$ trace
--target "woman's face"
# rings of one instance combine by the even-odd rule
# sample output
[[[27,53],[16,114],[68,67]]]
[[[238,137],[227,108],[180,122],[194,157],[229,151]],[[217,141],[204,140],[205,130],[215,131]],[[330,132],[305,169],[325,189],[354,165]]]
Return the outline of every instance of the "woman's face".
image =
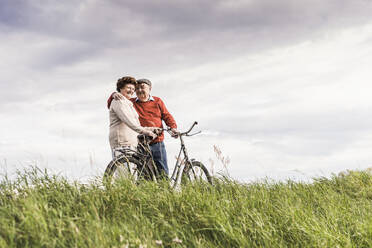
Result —
[[[135,85],[131,84],[127,84],[122,88],[120,89],[120,93],[125,97],[128,99],[130,99],[133,95],[135,91]]]

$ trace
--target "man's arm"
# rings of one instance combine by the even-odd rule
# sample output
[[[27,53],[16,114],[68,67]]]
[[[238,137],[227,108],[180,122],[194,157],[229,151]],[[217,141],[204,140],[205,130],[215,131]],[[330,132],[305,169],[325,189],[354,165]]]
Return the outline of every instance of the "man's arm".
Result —
[[[161,111],[161,115],[162,121],[163,119],[167,126],[173,129],[177,129],[177,125],[176,122],[173,117],[169,112],[166,107],[163,101],[159,98],[158,99],[158,103]]]
[[[110,109],[111,103],[113,99],[113,95],[115,92],[111,94],[107,101],[107,108]]]
[[[179,133],[178,129],[177,131],[177,126],[176,122],[173,117],[169,112],[166,107],[163,101],[159,98],[157,99],[159,100],[158,102],[161,112],[161,117],[164,121],[169,128],[170,126],[172,134],[171,135],[172,137],[177,138]]]
[[[108,109],[110,108],[111,104],[111,103],[114,99],[116,100],[120,100],[124,98],[125,97],[121,94],[117,92],[113,92],[110,96],[107,101],[107,105]]]

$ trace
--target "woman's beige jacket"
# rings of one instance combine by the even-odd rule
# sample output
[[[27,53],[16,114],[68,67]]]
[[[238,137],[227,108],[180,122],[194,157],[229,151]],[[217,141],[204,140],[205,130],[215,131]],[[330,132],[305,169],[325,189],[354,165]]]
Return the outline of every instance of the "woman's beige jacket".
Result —
[[[110,128],[109,137],[110,145],[112,149],[123,146],[129,146],[135,149],[138,143],[137,135],[145,130],[140,124],[137,113],[133,106],[133,102],[125,98],[120,100],[113,100],[110,107],[109,111],[110,123]]]

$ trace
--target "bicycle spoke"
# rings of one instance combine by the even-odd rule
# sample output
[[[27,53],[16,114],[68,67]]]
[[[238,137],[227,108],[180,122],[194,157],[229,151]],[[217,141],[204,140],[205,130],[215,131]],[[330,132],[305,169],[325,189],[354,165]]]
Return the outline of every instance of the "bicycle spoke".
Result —
[[[136,180],[137,175],[136,174],[136,165],[132,163],[128,162],[122,163],[123,162],[119,162],[115,164],[117,168],[116,169],[113,174],[114,180],[123,179],[131,179]]]
[[[188,164],[186,165],[181,178],[182,178],[182,183],[193,182],[207,182],[212,183],[211,178],[208,171],[203,164],[197,161],[195,161],[190,164]]]

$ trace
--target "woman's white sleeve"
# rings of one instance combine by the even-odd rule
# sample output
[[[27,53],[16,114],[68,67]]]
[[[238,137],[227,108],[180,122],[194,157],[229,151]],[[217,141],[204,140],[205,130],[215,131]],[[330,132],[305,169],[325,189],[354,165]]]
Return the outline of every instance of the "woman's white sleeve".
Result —
[[[128,114],[131,113],[132,110],[129,105],[122,101],[114,100],[112,102],[112,108],[119,118],[122,121],[129,127],[133,130],[139,133],[142,133],[145,129],[139,125],[138,125],[131,120],[132,119],[128,117]]]

